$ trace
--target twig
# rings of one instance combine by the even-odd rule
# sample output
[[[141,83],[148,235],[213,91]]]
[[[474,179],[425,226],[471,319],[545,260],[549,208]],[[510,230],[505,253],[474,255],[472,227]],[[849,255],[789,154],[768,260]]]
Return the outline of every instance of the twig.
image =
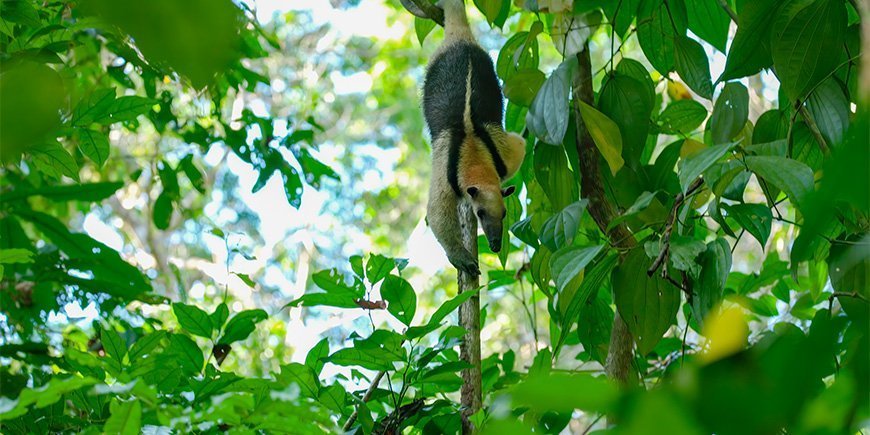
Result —
[[[382,378],[386,372],[380,370],[372,381],[370,386],[364,395],[361,399],[362,403],[366,403],[371,397],[374,391],[377,387]],[[348,431],[358,417],[359,407],[357,407],[347,420],[343,427],[343,431]]]
[[[647,276],[652,276],[656,271],[667,259],[669,253],[670,243],[670,238],[677,215],[686,198],[695,192],[703,183],[703,179],[699,177],[690,184],[686,192],[677,194],[662,236],[662,244],[659,254],[647,272]],[[663,267],[662,272],[662,277],[668,279],[667,267]],[[683,287],[678,285],[679,289]]]
[[[727,0],[719,0],[720,5],[735,23],[738,23],[738,16],[736,13],[730,6],[727,2]]]
[[[870,303],[866,297],[856,291],[851,292],[833,292],[830,298],[839,297],[848,297],[857,299],[862,301],[866,303]]]

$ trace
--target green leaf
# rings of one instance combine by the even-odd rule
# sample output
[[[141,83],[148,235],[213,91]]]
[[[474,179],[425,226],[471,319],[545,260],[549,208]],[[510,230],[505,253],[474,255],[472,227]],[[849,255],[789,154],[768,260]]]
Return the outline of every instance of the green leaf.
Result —
[[[426,37],[434,28],[436,23],[432,20],[415,17],[414,20],[415,33],[421,47]]]
[[[137,359],[149,354],[153,350],[154,350],[167,335],[165,331],[158,330],[148,334],[140,338],[134,343],[129,352],[128,355],[131,364],[135,364]]]
[[[378,348],[368,348],[364,349],[356,348],[345,348],[337,351],[328,357],[327,361],[340,366],[358,366],[369,370],[386,371],[390,371],[394,369],[393,362],[400,362],[402,358],[397,358],[388,351]]]
[[[3,408],[0,412],[0,422],[21,416],[27,413],[27,409],[34,404],[36,408],[44,408],[57,402],[67,394],[98,383],[96,379],[85,377],[71,377],[65,378],[53,377],[45,385],[35,388],[29,388],[22,391],[17,398],[17,402],[5,403]]]
[[[654,103],[654,98],[649,91],[648,84],[644,82],[644,77],[650,77],[644,68],[639,78],[618,71],[628,69],[631,60],[623,60],[614,74],[608,76],[602,85],[598,99],[598,109],[618,126],[623,142],[623,154],[629,161],[640,155],[644,147],[650,127],[650,117]]]
[[[137,400],[121,401],[117,398],[112,400],[110,407],[110,415],[103,428],[103,432],[107,434],[135,435],[140,434],[142,414],[141,402]]]
[[[534,154],[534,168],[535,178],[544,192],[543,195],[550,201],[550,210],[560,210],[578,200],[579,191],[577,184],[574,180],[564,148],[560,146],[554,146],[539,142],[535,147]]]
[[[575,409],[597,413],[606,413],[616,404],[619,397],[618,389],[606,379],[593,377],[587,374],[578,374],[554,373],[545,375],[535,375],[511,388],[510,392],[514,405],[530,408],[541,414],[547,411],[554,411],[571,412]]]
[[[561,144],[567,131],[569,118],[569,97],[571,86],[571,78],[576,67],[576,59],[572,57],[562,63],[542,85],[530,107],[526,117],[526,124],[529,131],[542,141],[549,144]]]
[[[222,303],[215,308],[214,312],[209,315],[213,329],[216,331],[221,331],[229,315],[229,311],[226,303]]]
[[[773,25],[771,52],[774,66],[786,94],[793,101],[804,97],[839,64],[842,55],[847,25],[846,4],[840,0],[798,0],[787,4],[779,14]]]
[[[760,204],[738,204],[732,205],[722,204],[721,207],[728,212],[728,215],[733,218],[761,244],[762,251],[765,247],[771,231],[772,221],[773,217],[771,211],[766,205]]]
[[[29,149],[34,163],[37,169],[50,177],[58,179],[63,175],[70,177],[74,180],[79,181],[79,166],[68,151],[55,140],[51,140],[34,146]]]
[[[314,371],[315,375],[319,375],[325,363],[325,359],[329,356],[329,343],[327,338],[324,338],[315,345],[307,354],[305,360],[305,365],[309,367]]]
[[[278,382],[286,386],[293,382],[300,387],[302,393],[307,397],[314,398],[318,398],[319,382],[316,375],[311,367],[297,363],[291,363],[286,365],[282,365],[280,374],[277,375]]]
[[[467,300],[476,295],[480,289],[477,289],[460,293],[455,297],[444,302],[433,314],[426,325],[418,327],[410,327],[405,334],[408,339],[418,338],[436,329],[440,326],[443,319],[455,310]]]
[[[576,202],[566,207],[559,212],[549,218],[542,226],[540,237],[541,242],[553,251],[571,244],[578,230],[581,218],[587,207],[588,201],[584,199]]]
[[[181,327],[192,334],[206,338],[211,338],[213,330],[212,322],[209,316],[206,312],[195,306],[181,303],[174,303],[172,306],[173,311]]]
[[[585,307],[590,296],[603,286],[604,282],[609,278],[613,269],[617,265],[618,255],[609,255],[598,262],[586,273],[578,289],[573,294],[565,309],[560,328],[561,332],[557,345],[555,347],[554,352],[558,351],[564,343],[573,324],[578,321],[581,310]]]
[[[231,344],[235,342],[245,340],[256,328],[256,324],[268,318],[268,314],[264,310],[258,309],[246,310],[239,313],[232,317],[227,324],[221,337],[218,341],[218,344]]]
[[[205,193],[205,176],[201,170],[193,163],[193,155],[188,155],[179,162],[179,166],[183,171],[194,188],[200,193]]]
[[[625,162],[622,157],[622,138],[618,126],[606,116],[591,106],[581,101],[580,102],[580,111],[584,122],[597,147],[604,157],[607,162],[613,176],[621,169]]]
[[[732,259],[729,243],[723,238],[719,238],[707,244],[706,251],[702,253],[698,261],[701,267],[697,280],[693,280],[694,284],[692,287],[694,294],[691,307],[695,321],[702,326],[710,311],[719,304],[722,299],[727,279],[731,269]]]
[[[684,236],[676,234],[671,236],[669,258],[675,269],[690,272],[690,276],[697,276],[698,270],[698,265],[695,261],[699,254],[705,251],[706,247],[703,242]]]
[[[545,74],[539,70],[535,69],[524,69],[518,71],[505,81],[503,91],[506,98],[515,103],[524,107],[531,106],[536,96],[546,80]]]
[[[685,3],[681,0],[642,0],[638,7],[637,22],[637,35],[640,46],[649,61],[656,70],[665,75],[674,69],[675,59],[675,41],[677,37],[685,35],[688,27]]]
[[[627,325],[636,343],[639,354],[645,355],[652,350],[673,322],[680,303],[680,292],[657,274],[647,277],[647,271],[651,263],[642,249],[633,249],[613,272],[614,299],[617,309]]]
[[[356,301],[365,295],[365,288],[359,279],[355,279],[351,285],[347,285],[343,275],[335,269],[319,271],[312,276],[312,282],[326,292],[310,292],[288,303],[285,307],[291,307],[300,305],[309,306],[331,306],[341,308],[358,308]]]
[[[107,160],[109,155],[110,149],[108,138],[104,133],[88,129],[79,128],[77,130],[80,138],[79,147],[84,155],[93,161],[98,167],[102,167]]]
[[[474,0],[474,3],[478,10],[483,14],[486,19],[488,23],[493,24],[496,20],[502,8],[502,0]]]
[[[735,143],[730,144],[716,145],[708,147],[704,149],[692,156],[680,162],[679,179],[682,192],[686,192],[689,185],[705,171],[718,161],[732,149]]]
[[[0,264],[30,263],[33,263],[33,252],[26,249],[0,249]]]
[[[395,267],[395,261],[391,258],[376,254],[371,254],[366,264],[366,276],[370,283],[373,285],[379,282],[391,272]]]
[[[166,351],[168,355],[173,357],[173,359],[185,373],[192,374],[201,372],[205,361],[203,355],[202,351],[192,339],[185,335],[181,334],[173,334],[170,338],[170,343]]]
[[[113,329],[109,328],[105,328],[101,330],[100,337],[103,347],[107,355],[121,365],[124,357],[127,353],[127,348],[126,343],[122,337]]]
[[[790,121],[787,114],[781,110],[773,109],[763,113],[757,120],[753,130],[752,143],[763,143],[772,142],[777,140],[786,139]]]
[[[739,11],[737,31],[729,49],[724,71],[717,81],[722,82],[755,74],[772,65],[770,46],[770,37],[772,24],[782,3],[780,0],[758,0],[743,3]]]
[[[678,100],[668,105],[659,116],[660,127],[665,134],[688,134],[696,130],[703,122],[707,117],[708,113],[706,108],[701,104],[693,100]]]
[[[740,83],[733,82],[726,84],[715,103],[710,121],[710,128],[713,144],[717,145],[728,142],[740,133],[744,127],[748,119],[748,109],[749,103],[748,90]]]
[[[0,197],[0,202],[5,202],[19,200],[28,198],[32,196],[40,196],[53,201],[69,201],[73,200],[94,202],[98,202],[110,197],[125,184],[120,182],[101,182],[99,183],[84,183],[68,185],[63,185],[47,186],[36,188],[19,188],[8,192],[4,192]]]
[[[821,83],[808,97],[806,106],[822,135],[829,145],[835,145],[840,144],[849,125],[849,118],[850,114],[849,103],[840,84],[834,79],[828,79]]]
[[[794,203],[800,205],[805,195],[813,189],[814,182],[813,171],[803,163],[788,158],[776,156],[746,156],[745,161],[748,168],[757,175],[787,194]]]
[[[725,53],[731,19],[721,6],[718,0],[686,0],[685,3],[687,11],[688,21],[688,28],[695,34],[710,44],[721,52]]]
[[[170,226],[173,210],[173,202],[171,196],[164,190],[155,201],[153,206],[152,219],[156,228],[162,230],[166,230]]]
[[[106,117],[110,108],[115,100],[115,96],[116,92],[114,88],[95,91],[90,95],[79,102],[73,111],[72,117],[70,122],[74,126],[78,126],[85,127],[93,123],[98,119]]]
[[[549,266],[549,261],[553,253],[545,246],[540,246],[532,256],[530,263],[530,272],[535,283],[544,294],[551,295],[549,284],[551,277],[551,270]]]
[[[711,81],[709,65],[707,55],[702,46],[694,40],[685,36],[677,37],[675,48],[675,67],[677,72],[687,85],[691,89],[700,96],[711,101],[713,94],[713,86]]]
[[[536,36],[543,30],[543,26],[540,21],[535,21],[532,25],[530,31],[519,32],[507,40],[499,52],[496,63],[496,69],[498,76],[505,81],[518,71],[524,69],[537,69],[539,62],[539,48]]]
[[[384,280],[380,290],[382,296],[388,304],[387,309],[391,314],[407,326],[410,326],[416,311],[416,295],[414,290],[410,284],[402,278],[394,275],[388,275]]]
[[[539,245],[538,238],[531,224],[531,219],[527,217],[514,223],[511,227],[510,230],[519,240],[536,249]]]
[[[561,292],[565,291],[567,287],[579,277],[588,263],[592,261],[604,246],[585,247],[579,246],[569,246],[555,252],[550,259],[550,268],[553,274],[558,290]]]

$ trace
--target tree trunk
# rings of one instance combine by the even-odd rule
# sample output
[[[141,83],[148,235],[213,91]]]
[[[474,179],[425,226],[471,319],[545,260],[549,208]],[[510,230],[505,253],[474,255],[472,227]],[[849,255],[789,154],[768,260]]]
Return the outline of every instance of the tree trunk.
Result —
[[[462,434],[474,433],[475,428],[469,417],[482,408],[480,328],[480,298],[478,292],[459,307],[459,325],[468,330],[460,348],[460,358],[471,365],[471,368],[462,371],[461,403],[462,407]],[[477,238],[477,221],[471,206],[467,201],[462,201],[459,206],[459,214],[463,244],[476,259],[478,257]],[[458,292],[475,291],[479,285],[478,277],[459,271],[458,276]]]
[[[637,246],[632,232],[623,224],[617,225],[608,231],[607,226],[617,216],[613,207],[606,197],[601,178],[599,164],[601,157],[580,115],[580,101],[594,106],[594,96],[592,88],[592,72],[588,42],[582,51],[577,54],[578,69],[573,78],[573,88],[574,112],[576,120],[576,143],[579,159],[578,166],[581,176],[581,195],[589,201],[588,210],[602,232],[606,233],[617,248],[628,250]],[[632,358],[632,338],[625,323],[617,311],[615,315],[605,369],[608,377],[617,381],[621,384],[627,384]]]

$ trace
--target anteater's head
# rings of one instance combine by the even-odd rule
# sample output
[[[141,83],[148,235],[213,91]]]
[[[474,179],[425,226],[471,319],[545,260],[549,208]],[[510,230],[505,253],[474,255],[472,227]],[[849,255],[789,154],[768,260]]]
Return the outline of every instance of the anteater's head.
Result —
[[[467,194],[469,195],[474,212],[478,219],[490,246],[491,250],[496,253],[500,251],[502,243],[503,223],[506,214],[506,210],[503,198],[512,194],[515,190],[515,186],[510,186],[504,189],[497,185],[482,185],[478,186],[471,186],[466,189]]]

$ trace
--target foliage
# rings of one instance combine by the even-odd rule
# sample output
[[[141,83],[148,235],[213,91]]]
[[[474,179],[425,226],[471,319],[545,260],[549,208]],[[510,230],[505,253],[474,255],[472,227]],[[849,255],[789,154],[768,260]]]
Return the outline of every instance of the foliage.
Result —
[[[321,50],[335,36],[295,11],[262,24],[253,8],[232,1],[54,2],[7,0],[0,21],[0,279],[0,427],[4,433],[268,432],[335,433],[353,416],[352,430],[363,433],[454,433],[460,430],[462,371],[471,367],[458,354],[465,332],[452,318],[462,302],[479,293],[488,304],[480,316],[486,338],[481,371],[485,407],[470,418],[483,433],[577,432],[654,433],[853,433],[868,420],[870,257],[868,185],[870,113],[858,91],[862,20],[854,2],[843,0],[675,0],[472,2],[481,32],[483,44],[498,51],[494,65],[504,84],[506,129],[527,135],[527,158],[514,183],[522,193],[508,199],[505,244],[498,257],[480,242],[486,285],[454,296],[451,272],[429,277],[401,248],[421,219],[427,151],[415,95],[425,58],[438,46],[433,23],[393,7],[384,12],[406,27],[400,40],[355,37]],[[320,218],[331,222],[316,250],[293,245],[281,234],[262,234],[249,197],[277,187],[285,210],[304,209],[315,193],[326,196]],[[617,312],[633,337],[630,388],[622,388],[603,376]],[[344,78],[360,71],[375,79],[368,93],[339,96],[324,84],[332,72]],[[581,195],[586,177],[601,177],[615,219],[597,222],[601,202]],[[594,99],[583,102],[576,82],[584,49],[592,46]],[[584,173],[577,145],[587,131],[600,155],[600,174]],[[266,270],[244,268],[262,255],[262,269],[286,269],[298,291],[283,291]],[[124,234],[117,243],[93,234],[90,218],[102,219]],[[332,315],[341,322],[306,338],[299,318],[314,322]],[[234,168],[252,172],[251,186],[242,193]],[[71,307],[91,307],[98,314],[79,322]],[[624,250],[613,229],[624,229],[636,244]],[[366,247],[353,244],[354,226],[370,240]],[[370,188],[373,171],[394,181]],[[293,228],[300,234],[321,223],[313,220]],[[390,167],[384,156],[395,149],[402,156]]]

